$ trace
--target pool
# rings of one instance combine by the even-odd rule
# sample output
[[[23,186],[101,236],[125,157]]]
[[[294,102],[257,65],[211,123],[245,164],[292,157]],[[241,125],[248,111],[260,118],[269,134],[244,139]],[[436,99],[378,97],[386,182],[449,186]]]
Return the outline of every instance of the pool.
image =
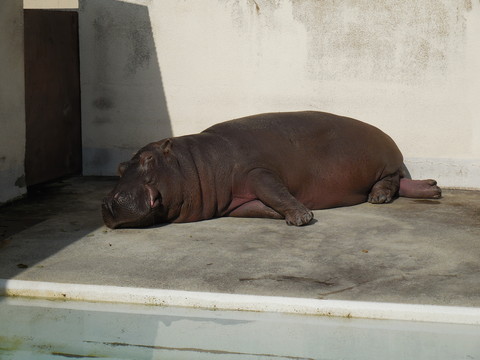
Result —
[[[370,303],[207,293],[67,284],[42,283],[3,279],[0,283],[1,294],[0,301],[0,359],[195,359],[436,359],[480,359],[480,309],[452,307]]]

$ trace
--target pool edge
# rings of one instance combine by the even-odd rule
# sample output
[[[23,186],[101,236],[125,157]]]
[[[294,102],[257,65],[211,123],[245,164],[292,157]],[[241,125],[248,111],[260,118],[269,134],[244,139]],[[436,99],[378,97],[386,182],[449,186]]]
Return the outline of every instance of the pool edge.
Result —
[[[480,325],[480,308],[470,307],[389,303],[336,300],[326,300],[286,297],[233,294],[200,292],[160,289],[61,283],[19,280],[13,279],[0,279],[0,296],[11,297],[20,297],[110,303],[118,303],[159,306],[193,308],[214,310],[285,313],[290,314],[385,320],[396,320],[474,325]]]

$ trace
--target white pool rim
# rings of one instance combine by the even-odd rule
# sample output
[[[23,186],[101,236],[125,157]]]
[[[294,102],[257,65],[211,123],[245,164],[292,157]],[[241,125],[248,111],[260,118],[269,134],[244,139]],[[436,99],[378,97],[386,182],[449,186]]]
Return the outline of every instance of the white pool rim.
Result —
[[[158,289],[61,283],[30,281],[11,279],[0,279],[0,296],[66,300],[75,301],[119,303],[158,306],[181,307],[214,310],[262,312],[282,313],[315,316],[329,316],[333,317],[432,322],[458,324],[480,325],[480,308],[468,307],[410,304],[314,299],[285,297],[198,292]]]

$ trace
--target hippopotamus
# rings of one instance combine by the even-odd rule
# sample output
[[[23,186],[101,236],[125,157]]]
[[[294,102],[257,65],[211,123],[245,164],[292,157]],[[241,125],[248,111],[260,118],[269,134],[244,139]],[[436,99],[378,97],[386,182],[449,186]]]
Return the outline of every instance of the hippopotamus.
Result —
[[[323,112],[306,111],[298,112],[268,113],[244,117],[216,124],[197,134],[167,138],[144,146],[128,161],[121,163],[118,168],[119,182],[102,202],[103,221],[109,228],[145,227],[157,224],[192,222],[226,216],[284,219],[287,224],[299,226],[309,224],[313,218],[313,210],[355,205],[368,201],[373,204],[389,203],[398,196],[436,199],[441,197],[441,190],[434,180],[411,180],[403,162],[403,156],[394,141],[378,128],[358,120]]]

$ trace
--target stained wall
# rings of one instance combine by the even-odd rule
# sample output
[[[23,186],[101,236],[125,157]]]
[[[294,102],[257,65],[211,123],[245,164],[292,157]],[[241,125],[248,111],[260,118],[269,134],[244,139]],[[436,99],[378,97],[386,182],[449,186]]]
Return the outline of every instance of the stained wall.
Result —
[[[318,110],[351,116],[376,125],[391,135],[402,150],[412,175],[417,178],[434,177],[444,186],[480,188],[480,43],[480,3],[476,0],[416,0],[407,2],[356,0],[337,1],[295,0],[244,0],[160,1],[80,0],[83,120],[85,172],[92,174],[114,174],[117,161],[124,160],[145,143],[173,135],[182,135],[197,132],[217,122],[240,116],[269,111]]]

